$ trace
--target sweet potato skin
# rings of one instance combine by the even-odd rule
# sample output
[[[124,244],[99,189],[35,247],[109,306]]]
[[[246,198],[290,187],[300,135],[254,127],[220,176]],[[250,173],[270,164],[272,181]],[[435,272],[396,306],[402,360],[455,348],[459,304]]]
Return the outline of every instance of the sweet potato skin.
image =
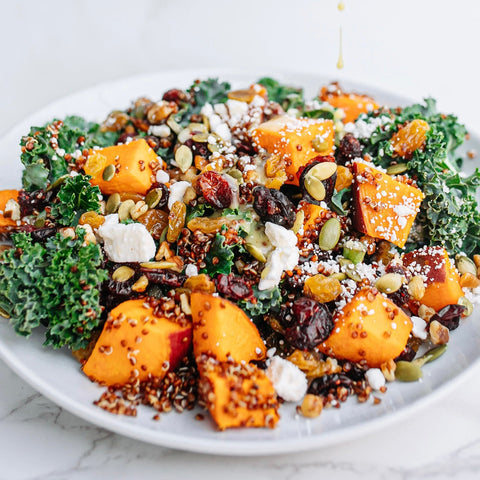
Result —
[[[405,245],[410,231],[423,199],[424,195],[419,189],[401,182],[373,167],[362,162],[354,162],[353,166],[354,174],[354,184],[352,192],[354,211],[353,219],[354,227],[359,231],[372,237],[387,240],[401,248]]]
[[[252,133],[252,139],[257,146],[264,149],[272,155],[282,155],[285,161],[286,184],[299,185],[298,172],[301,168],[308,164],[311,159],[319,155],[332,155],[334,144],[334,129],[332,120],[301,118],[297,119],[287,116],[281,116],[260,124]],[[315,150],[311,142],[319,135],[322,139],[322,151]]]
[[[193,345],[195,357],[204,354],[214,355],[219,361],[226,361],[230,356],[237,362],[247,362],[264,359],[266,355],[266,348],[255,325],[239,307],[231,302],[220,297],[199,291],[193,291],[190,297],[193,325]]]
[[[440,247],[424,247],[424,248],[404,254],[402,258],[403,264],[414,274],[421,272],[426,276],[425,281],[425,291],[424,296],[420,299],[421,303],[438,311],[448,305],[457,304],[460,297],[464,295],[460,282],[460,277],[454,265],[450,260],[447,251]]]
[[[175,368],[188,353],[191,347],[192,339],[192,329],[191,324],[184,326],[154,314],[153,308],[146,305],[142,299],[136,299],[123,302],[112,310],[96,343],[92,353],[83,366],[83,371],[91,380],[107,386],[123,385],[133,379],[137,378],[141,381],[145,380],[149,374],[161,378],[170,370]]]
[[[391,301],[375,290],[368,287],[359,291],[334,317],[335,326],[330,336],[316,348],[320,351],[328,355],[354,362],[365,361],[369,367],[379,367],[384,363],[397,357],[404,349],[412,328],[412,323],[409,317]]]
[[[145,195],[152,185],[154,176],[153,171],[150,165],[152,162],[157,163],[157,155],[144,139],[139,139],[126,144],[112,146],[90,152],[89,156],[84,167],[85,174],[92,176],[91,184],[99,186],[102,193],[110,195],[110,194],[123,192],[133,192],[138,194]],[[105,167],[109,165],[115,165],[117,171],[112,179],[108,181],[104,180],[102,175]]]

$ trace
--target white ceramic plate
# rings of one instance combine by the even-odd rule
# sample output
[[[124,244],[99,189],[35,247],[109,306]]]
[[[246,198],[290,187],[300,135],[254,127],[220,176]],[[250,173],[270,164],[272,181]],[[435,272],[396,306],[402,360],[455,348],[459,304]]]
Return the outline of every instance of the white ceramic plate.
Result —
[[[16,335],[5,319],[0,318],[0,357],[21,377],[45,396],[72,413],[92,423],[121,434],[157,445],[198,452],[235,455],[254,455],[293,452],[345,441],[388,425],[433,400],[458,383],[480,356],[480,312],[477,311],[452,334],[447,354],[424,368],[424,378],[419,382],[408,384],[397,382],[390,384],[379,405],[361,404],[352,398],[339,409],[326,410],[318,419],[308,420],[295,414],[295,405],[284,404],[281,408],[281,420],[276,430],[250,429],[216,432],[211,420],[197,421],[193,418],[196,412],[162,414],[160,422],[152,421],[153,410],[141,409],[137,418],[112,415],[91,404],[104,390],[91,383],[81,372],[78,364],[66,351],[54,351],[42,348],[42,335],[37,332],[28,339]],[[69,114],[78,114],[90,120],[100,121],[113,109],[126,108],[132,100],[144,95],[158,100],[166,89],[176,87],[187,88],[194,79],[215,76],[231,82],[234,88],[246,87],[261,76],[268,74],[284,82],[305,87],[307,98],[313,97],[321,85],[331,80],[310,74],[261,72],[257,75],[229,70],[199,70],[165,73],[136,77],[99,86],[62,99],[33,115],[16,127],[0,141],[0,189],[19,187],[21,175],[19,141],[32,125],[42,125],[53,118],[62,118]],[[382,103],[394,106],[409,103],[405,98],[350,82],[342,82],[346,88],[368,93]],[[480,150],[480,138],[472,134],[467,148]]]

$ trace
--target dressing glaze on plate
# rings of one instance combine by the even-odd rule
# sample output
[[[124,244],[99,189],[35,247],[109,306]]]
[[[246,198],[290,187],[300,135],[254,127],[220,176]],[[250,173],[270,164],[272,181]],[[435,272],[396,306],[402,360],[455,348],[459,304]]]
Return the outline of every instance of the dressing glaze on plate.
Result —
[[[137,418],[113,415],[93,405],[104,390],[91,382],[80,370],[78,362],[65,350],[57,351],[42,347],[43,332],[36,332],[28,339],[16,335],[6,319],[0,318],[0,356],[21,378],[58,405],[89,422],[126,436],[166,447],[198,452],[231,455],[255,455],[294,452],[333,444],[352,439],[386,426],[434,400],[460,382],[480,356],[480,312],[478,308],[451,336],[446,354],[431,364],[425,366],[423,379],[414,383],[390,383],[386,394],[378,394],[382,401],[379,405],[373,405],[373,398],[363,405],[352,397],[338,409],[327,409],[317,419],[307,419],[296,414],[295,404],[283,404],[280,410],[281,419],[276,429],[246,429],[218,432],[207,414],[202,422],[194,418],[199,411],[162,414],[159,422],[151,419],[156,412],[152,409],[140,407]],[[237,71],[216,69],[171,72],[135,77],[94,87],[57,101],[28,118],[9,132],[0,142],[0,189],[21,187],[20,137],[28,133],[30,126],[44,124],[52,119],[74,114],[100,123],[111,110],[127,108],[134,99],[145,95],[157,101],[170,88],[186,88],[197,78],[218,77],[231,83],[233,89],[247,87],[257,79],[269,75],[285,83],[305,87],[306,98],[313,98],[321,86],[333,79],[311,74],[279,72],[260,72],[256,75]],[[381,104],[396,106],[417,102],[421,99],[408,100],[397,95],[351,82],[341,81],[344,88],[373,96]],[[471,134],[470,139],[460,152],[474,149],[480,152],[480,137]]]

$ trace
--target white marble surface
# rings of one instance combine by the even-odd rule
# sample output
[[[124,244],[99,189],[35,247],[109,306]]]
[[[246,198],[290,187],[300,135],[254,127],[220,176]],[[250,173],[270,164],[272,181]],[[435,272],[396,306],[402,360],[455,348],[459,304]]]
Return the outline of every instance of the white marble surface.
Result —
[[[338,78],[351,78],[417,98],[430,94],[438,98],[443,109],[455,112],[474,129],[479,132],[478,97],[480,30],[480,6],[476,0],[443,1],[435,0],[393,2],[382,0],[346,0],[346,12],[339,14],[336,0],[259,0],[194,2],[185,0],[89,1],[1,1],[0,40],[2,45],[0,134],[5,133],[14,123],[56,98],[97,83],[140,73],[195,66],[242,66],[268,73],[270,67],[305,69]],[[67,413],[33,390],[0,362],[0,480],[31,479],[54,480],[67,479],[126,478],[164,479],[190,477],[217,479],[301,479],[305,478],[352,479],[476,479],[480,477],[480,366],[475,368],[457,390],[408,417],[407,421],[338,446],[300,454],[251,458],[218,457],[186,453],[151,446],[107,432]],[[345,69],[339,73],[335,68],[339,25],[343,24]]]

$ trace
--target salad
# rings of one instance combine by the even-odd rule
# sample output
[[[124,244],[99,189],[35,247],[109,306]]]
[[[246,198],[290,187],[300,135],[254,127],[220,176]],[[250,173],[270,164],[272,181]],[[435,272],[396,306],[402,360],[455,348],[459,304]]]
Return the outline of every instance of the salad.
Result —
[[[215,79],[194,82],[188,90],[170,89],[158,101],[140,97],[125,110],[112,111],[100,125],[72,115],[32,129],[21,139],[22,189],[0,190],[0,312],[20,335],[28,336],[36,327],[45,333],[45,347],[70,349],[84,374],[105,388],[95,403],[109,412],[135,416],[139,405],[151,405],[156,420],[162,412],[191,410],[197,405],[207,410],[220,430],[235,427],[276,427],[283,402],[295,402],[299,414],[312,418],[354,396],[360,402],[380,403],[390,381],[419,381],[429,364],[445,352],[455,330],[480,302],[480,215],[477,202],[480,171],[468,176],[461,171],[462,163],[474,160],[474,151],[462,159],[456,151],[469,135],[455,116],[438,113],[433,99],[403,108],[384,107],[366,95],[344,91],[336,82],[320,88],[316,98],[306,101],[302,90],[264,77],[244,90],[232,90],[228,83]]]

